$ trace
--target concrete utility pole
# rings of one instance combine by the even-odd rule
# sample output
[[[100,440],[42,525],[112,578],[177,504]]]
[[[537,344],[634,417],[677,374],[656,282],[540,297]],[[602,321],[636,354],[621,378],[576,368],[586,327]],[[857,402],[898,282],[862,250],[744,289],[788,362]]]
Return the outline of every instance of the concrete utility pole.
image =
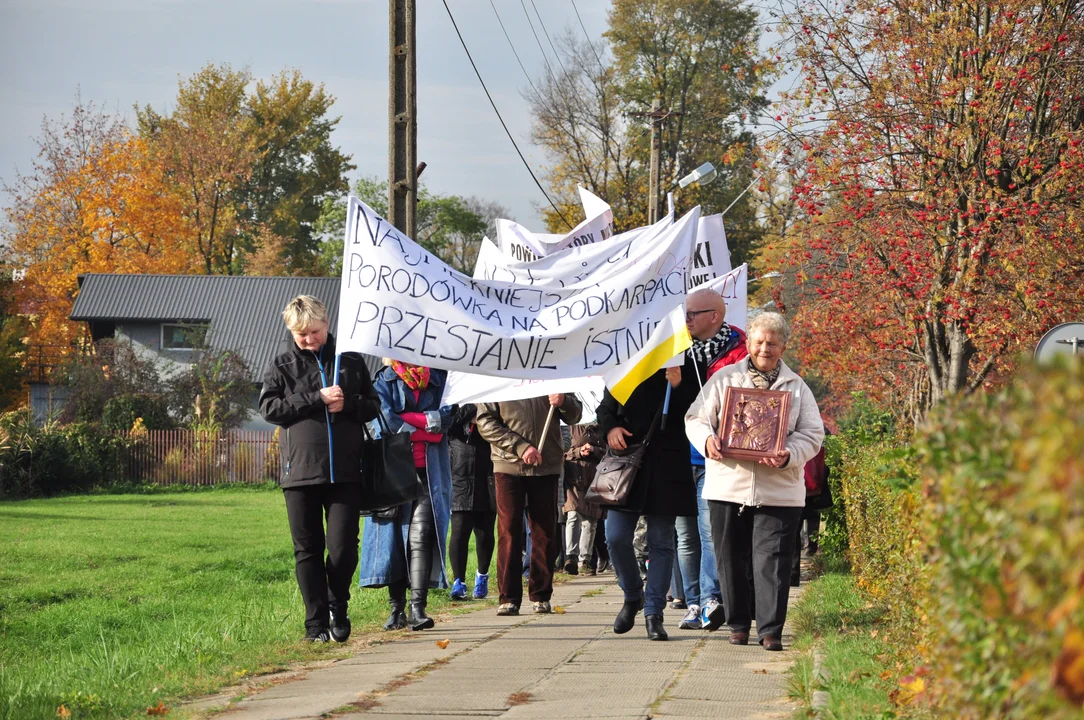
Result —
[[[390,0],[389,146],[389,219],[395,227],[411,238],[415,238],[417,197],[416,36],[416,0]]]
[[[648,224],[657,223],[659,212],[661,161],[661,131],[662,125],[670,116],[681,115],[682,113],[662,109],[662,99],[657,97],[654,101],[650,112],[632,112],[627,115],[633,117],[650,118],[652,123],[651,136],[651,151],[649,168]]]

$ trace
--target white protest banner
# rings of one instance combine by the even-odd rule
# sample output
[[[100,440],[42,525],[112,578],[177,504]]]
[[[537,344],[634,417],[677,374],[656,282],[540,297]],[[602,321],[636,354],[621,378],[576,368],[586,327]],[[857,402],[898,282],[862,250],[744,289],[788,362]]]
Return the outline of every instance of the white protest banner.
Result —
[[[518,261],[523,262],[534,260],[546,254],[545,249],[547,245],[537,238],[535,234],[523,226],[513,221],[505,219],[496,219],[497,242],[501,251]]]
[[[579,282],[589,275],[596,277],[596,273],[619,271],[621,265],[612,261],[615,256],[626,260],[644,252],[646,247],[667,235],[673,222],[672,216],[668,216],[653,226],[631,230],[612,237],[602,242],[569,248],[531,261],[520,261],[503,252],[487,238],[483,238],[472,277],[479,279],[510,282],[530,285],[534,287],[562,287]]]
[[[593,392],[598,395],[605,381],[600,376],[559,380],[531,381],[512,380],[451,371],[448,376],[443,404],[509,401],[561,392],[581,394]],[[726,303],[725,321],[730,325],[745,330],[747,323],[747,265],[743,264],[722,276],[704,282],[692,290],[711,289],[722,295]],[[671,312],[666,323],[661,324],[655,331],[661,335],[645,342],[645,349],[663,345],[669,337],[678,335],[677,326],[684,322],[684,304]],[[622,372],[616,372],[606,378],[616,386],[635,363],[626,363]],[[661,366],[681,365],[681,354],[676,354]],[[635,387],[642,378],[633,375],[623,385]],[[666,337],[661,337],[664,327],[671,329]]]
[[[595,274],[560,288],[474,279],[452,269],[404,235],[353,196],[349,199],[337,339],[339,351],[366,353],[439,368],[523,379],[569,378],[596,375],[635,356],[670,310],[683,303],[691,250],[695,239],[699,207],[673,224],[665,234],[634,256],[626,252],[614,252]],[[591,247],[572,248],[570,261]]]
[[[587,219],[565,235],[534,233],[523,226],[510,220],[500,219],[496,221],[497,237],[497,244],[501,251],[517,261],[530,261],[553,254],[567,248],[591,244],[610,238],[613,234],[613,215],[609,205],[581,187],[579,190]]]
[[[729,273],[732,269],[722,214],[701,217],[699,222],[696,247],[694,252],[693,265],[690,271],[690,288],[695,288],[713,279]]]
[[[581,186],[577,186],[585,216],[588,218],[601,216],[609,227],[609,235],[613,235],[613,215],[611,207],[608,203]],[[597,241],[606,238],[602,237],[594,240]]]
[[[563,287],[584,277],[604,270],[613,257],[634,258],[647,251],[646,247],[666,235],[673,223],[673,217],[669,216],[652,226],[633,229],[582,249],[571,248],[528,262],[520,262],[503,253],[487,238],[482,239],[473,276],[477,279],[498,280],[527,284],[535,288]],[[600,376],[546,380],[524,380],[453,371],[448,374],[442,402],[446,404],[510,401],[561,392],[577,393],[582,396],[585,391],[601,394],[604,383]]]
[[[747,265],[743,264],[722,276],[704,282],[693,290],[709,288],[721,294],[725,300],[726,306],[725,322],[729,325],[745,330],[747,321],[747,288],[748,278]]]
[[[605,383],[600,375],[572,378],[535,380],[510,379],[453,371],[448,373],[441,404],[445,405],[488,402],[503,402],[538,397],[555,393],[574,393],[582,396],[586,393],[601,393]]]

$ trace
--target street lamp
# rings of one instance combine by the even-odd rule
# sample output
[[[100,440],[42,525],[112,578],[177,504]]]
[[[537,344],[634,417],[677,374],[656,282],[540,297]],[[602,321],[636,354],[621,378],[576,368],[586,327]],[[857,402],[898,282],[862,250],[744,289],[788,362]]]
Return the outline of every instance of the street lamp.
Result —
[[[674,210],[673,190],[680,188],[683,189],[691,185],[696,184],[702,186],[709,184],[717,178],[717,171],[711,162],[706,162],[687,175],[680,179],[677,184],[673,186],[668,194],[668,202],[670,213]]]
[[[679,180],[678,187],[684,188],[694,183],[701,185],[706,185],[712,182],[717,176],[717,171],[711,162],[706,162]]]

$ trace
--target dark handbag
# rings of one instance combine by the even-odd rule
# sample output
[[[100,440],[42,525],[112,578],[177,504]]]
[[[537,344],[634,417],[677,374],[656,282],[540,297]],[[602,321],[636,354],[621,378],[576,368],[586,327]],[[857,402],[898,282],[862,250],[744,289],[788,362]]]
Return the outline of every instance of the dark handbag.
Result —
[[[390,433],[382,414],[377,417],[381,428],[381,437],[373,438],[365,426],[363,444],[361,480],[361,514],[387,517],[389,510],[394,517],[395,507],[416,500],[424,490],[414,464],[413,445],[409,433]]]
[[[585,500],[590,503],[612,506],[623,506],[627,503],[632,486],[641,465],[648,446],[661,416],[663,405],[661,404],[643,441],[629,445],[627,449],[618,453],[607,446],[605,454],[598,464],[594,478],[585,495]]]

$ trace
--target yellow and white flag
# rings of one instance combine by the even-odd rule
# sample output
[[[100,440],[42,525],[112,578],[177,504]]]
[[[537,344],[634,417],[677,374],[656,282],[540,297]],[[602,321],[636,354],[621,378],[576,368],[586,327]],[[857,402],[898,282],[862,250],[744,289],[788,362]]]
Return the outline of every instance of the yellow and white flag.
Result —
[[[604,374],[605,383],[611,394],[621,403],[625,403],[638,385],[660,369],[672,365],[672,361],[682,355],[693,343],[686,325],[684,304],[675,308],[658,324],[646,343],[627,363],[613,368]]]

